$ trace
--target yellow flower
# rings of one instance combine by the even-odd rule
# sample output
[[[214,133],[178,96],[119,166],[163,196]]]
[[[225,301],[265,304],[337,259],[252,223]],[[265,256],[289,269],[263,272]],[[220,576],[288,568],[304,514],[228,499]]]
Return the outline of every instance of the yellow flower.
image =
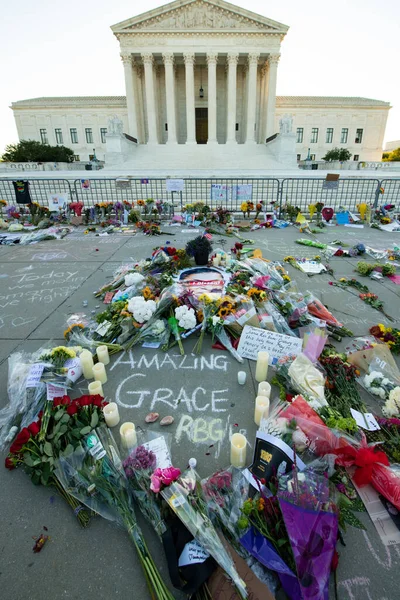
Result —
[[[246,202],[242,202],[240,210],[243,212],[247,212],[248,208],[248,203]]]
[[[154,299],[155,296],[153,294],[151,290],[147,285],[143,290],[142,293],[143,297],[147,300],[152,299]]]
[[[339,282],[340,281],[341,282],[345,282],[348,280],[345,278],[340,278]]]
[[[287,282],[290,282],[291,280],[291,278],[287,275],[283,275],[283,280]]]
[[[211,303],[212,301],[212,299],[208,294],[204,293],[200,295],[198,299],[199,301],[204,303],[207,305]]]
[[[257,509],[260,513],[261,512],[264,510],[265,504],[265,500],[263,498],[259,498],[257,505]]]
[[[218,312],[217,315],[220,317],[224,317],[228,315],[229,313],[228,309],[223,307],[221,307]]]
[[[295,259],[295,257],[290,255],[286,256],[283,260],[285,261],[283,262],[288,262],[296,260]]]

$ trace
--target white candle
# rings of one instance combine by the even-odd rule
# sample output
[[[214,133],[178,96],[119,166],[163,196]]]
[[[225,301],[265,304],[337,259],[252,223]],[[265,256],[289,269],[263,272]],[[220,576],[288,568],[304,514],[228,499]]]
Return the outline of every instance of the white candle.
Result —
[[[263,381],[259,383],[258,388],[258,396],[265,396],[268,398],[270,398],[271,390],[271,386],[268,381]]]
[[[103,363],[100,362],[93,366],[93,373],[95,381],[99,381],[103,384],[107,382],[107,377],[105,367]]]
[[[260,426],[261,420],[263,418],[267,418],[269,413],[269,409],[270,403],[269,399],[265,396],[257,396],[255,402],[255,407],[254,420],[257,425]]]
[[[126,422],[121,425],[120,430],[121,441],[123,447],[129,449],[133,447],[137,444],[137,437],[134,423],[130,422]]]
[[[240,468],[244,467],[246,463],[246,451],[247,441],[245,436],[239,433],[234,433],[231,438],[231,448],[230,461],[232,466]]]
[[[246,376],[247,378],[246,372],[242,371],[239,371],[238,374],[238,382],[240,385],[244,385],[246,381]]]
[[[90,383],[88,387],[89,395],[100,395],[104,397],[104,395],[102,385],[100,381],[95,381]]]
[[[113,427],[117,425],[119,423],[120,419],[118,408],[118,406],[116,403],[112,402],[107,405],[103,408],[103,412],[105,419],[105,421],[108,427]]]
[[[256,381],[260,382],[265,381],[267,377],[268,369],[269,356],[268,352],[263,351],[259,351],[257,360],[255,376]]]
[[[93,372],[93,366],[94,366],[92,354],[87,350],[83,350],[79,356],[80,362],[82,368],[83,374],[86,379],[90,379],[94,377]]]
[[[231,258],[232,257],[228,256],[226,258],[226,267],[229,267],[231,264]]]
[[[100,346],[98,346],[96,351],[98,359],[98,361],[104,364],[104,365],[108,365],[110,361],[108,350],[108,347],[104,345]]]
[[[215,258],[214,256],[212,263],[213,261],[213,266],[218,267],[220,263],[220,259],[218,255]]]

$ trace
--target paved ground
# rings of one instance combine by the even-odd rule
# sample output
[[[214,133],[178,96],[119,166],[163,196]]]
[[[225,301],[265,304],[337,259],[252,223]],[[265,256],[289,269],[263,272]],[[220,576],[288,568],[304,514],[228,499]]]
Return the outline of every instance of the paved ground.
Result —
[[[95,600],[117,597],[147,599],[148,595],[134,551],[125,533],[104,520],[96,519],[87,531],[79,528],[69,507],[48,489],[33,486],[22,471],[9,472],[0,467],[0,587],[6,600],[75,599]],[[198,469],[202,477],[228,464],[229,433],[235,424],[246,432],[251,445],[256,429],[253,419],[253,405],[255,394],[254,363],[247,362],[244,368],[250,374],[245,388],[238,386],[236,375],[240,366],[224,352],[209,349],[211,341],[205,340],[203,357],[197,359],[189,353],[188,343],[185,361],[173,351],[167,354],[137,348],[129,355],[114,357],[104,389],[109,400],[118,399],[122,418],[144,426],[144,416],[153,408],[163,416],[170,414],[176,419],[170,430],[173,437],[173,457],[175,465],[184,468],[192,455],[198,459]],[[109,278],[117,266],[150,255],[152,247],[169,239],[175,246],[182,247],[190,236],[171,228],[176,237],[164,235],[160,238],[110,236],[106,238],[74,234],[61,241],[46,242],[26,247],[0,247],[0,378],[3,392],[0,398],[0,407],[6,404],[7,356],[17,349],[30,352],[53,341],[60,343],[66,319],[73,312],[96,310],[101,304],[92,293]],[[398,597],[398,570],[400,563],[400,547],[384,548],[369,520],[364,517],[368,529],[365,533],[349,529],[338,573],[340,600],[393,600]],[[367,334],[370,325],[384,321],[378,313],[347,292],[328,286],[330,276],[322,275],[309,278],[289,267],[301,290],[312,289],[356,335]],[[267,258],[280,261],[285,255],[313,256],[319,251],[294,244],[299,232],[291,228],[284,230],[271,230],[250,234]],[[361,241],[377,248],[391,247],[394,242],[400,242],[400,234],[390,234],[368,229],[361,230],[340,227],[328,229],[319,239],[325,242],[338,238],[351,244]],[[368,286],[385,301],[387,312],[400,320],[399,286],[385,280],[384,284],[368,280]],[[335,258],[330,261],[337,278],[352,275],[356,259]],[[51,541],[40,554],[32,554],[33,538],[41,533],[43,526],[48,527]],[[144,527],[157,563],[167,580],[167,571],[157,539]],[[82,300],[90,301],[87,310],[82,307]],[[233,243],[225,237],[227,249]],[[87,391],[83,381],[80,392]]]

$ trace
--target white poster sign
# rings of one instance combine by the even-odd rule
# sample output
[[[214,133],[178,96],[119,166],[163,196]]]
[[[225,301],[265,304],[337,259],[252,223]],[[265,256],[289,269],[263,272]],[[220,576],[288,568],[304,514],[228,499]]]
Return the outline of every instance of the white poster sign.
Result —
[[[184,180],[182,179],[166,179],[166,191],[169,192],[180,192],[184,190]]]
[[[49,194],[48,197],[49,210],[52,212],[62,210],[66,208],[68,201],[68,194]]]
[[[302,350],[302,340],[296,337],[290,336],[259,328],[246,325],[243,330],[240,339],[238,350],[239,355],[243,358],[247,358],[253,360],[257,360],[257,355],[259,351],[267,351],[269,354],[269,365],[277,364],[278,359],[288,356],[296,356],[300,354]]]

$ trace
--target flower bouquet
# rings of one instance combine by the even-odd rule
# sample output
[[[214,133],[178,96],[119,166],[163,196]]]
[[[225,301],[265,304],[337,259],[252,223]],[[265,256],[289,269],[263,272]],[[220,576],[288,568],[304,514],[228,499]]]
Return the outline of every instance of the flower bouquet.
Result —
[[[62,486],[72,495],[95,512],[106,518],[115,522],[126,529],[134,545],[144,572],[151,596],[161,600],[173,600],[173,597],[166,586],[153,560],[136,519],[128,483],[121,463],[116,445],[108,428],[98,428],[84,438],[83,445],[67,456],[61,457],[56,468],[56,474]]]
[[[161,494],[171,508],[205,551],[209,553],[225,572],[232,580],[240,597],[244,598],[247,596],[245,584],[239,576],[237,572],[232,559],[222,544],[214,527],[208,515],[206,506],[202,496],[200,480],[194,470],[191,469],[186,472],[175,482],[161,490]]]
[[[41,411],[38,415],[38,419],[22,429],[11,446],[5,464],[10,470],[21,466],[30,477],[34,485],[54,486],[60,494],[72,507],[81,525],[86,527],[90,519],[90,512],[86,509],[60,485],[59,481],[55,475],[55,467],[58,459],[70,455],[88,433],[104,420],[102,409],[106,404],[101,396],[85,396],[72,400],[67,396],[60,398],[55,398],[53,402],[48,402],[47,425],[43,431],[43,422],[44,416]]]
[[[385,343],[389,348],[393,354],[400,354],[400,330],[396,328],[388,327],[382,324],[378,324],[370,328],[370,333],[377,339],[381,342]]]

